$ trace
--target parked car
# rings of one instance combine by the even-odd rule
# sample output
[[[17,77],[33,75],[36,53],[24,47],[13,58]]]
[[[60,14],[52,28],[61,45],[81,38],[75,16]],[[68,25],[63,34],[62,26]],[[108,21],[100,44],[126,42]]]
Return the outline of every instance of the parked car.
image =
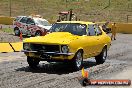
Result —
[[[27,61],[30,67],[36,67],[39,63],[41,61],[55,61],[55,62],[59,61],[66,62],[72,64],[73,67],[78,70],[82,68],[83,62],[83,60],[88,58],[91,57],[95,57],[96,63],[98,64],[102,64],[105,62],[107,55],[107,50],[109,49],[111,42],[111,40],[109,36],[103,31],[101,27],[100,27],[94,23],[90,22],[76,21],[61,21],[63,22],[58,22],[53,25],[50,30],[51,33],[47,34],[48,35],[35,37],[25,39],[23,45],[23,51],[27,57]]]
[[[16,18],[13,23],[14,27],[14,32],[16,36],[19,36],[21,31],[22,34],[29,35],[38,36],[45,35],[51,27],[51,25],[46,19],[38,18],[40,17],[26,16],[20,16],[16,17]]]

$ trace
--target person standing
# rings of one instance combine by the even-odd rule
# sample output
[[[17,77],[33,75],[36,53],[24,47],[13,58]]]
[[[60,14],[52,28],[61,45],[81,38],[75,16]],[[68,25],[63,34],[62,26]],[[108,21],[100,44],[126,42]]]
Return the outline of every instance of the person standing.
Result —
[[[115,41],[116,39],[116,37],[117,27],[115,22],[113,25],[112,23],[111,33],[112,31],[111,40],[114,38]]]

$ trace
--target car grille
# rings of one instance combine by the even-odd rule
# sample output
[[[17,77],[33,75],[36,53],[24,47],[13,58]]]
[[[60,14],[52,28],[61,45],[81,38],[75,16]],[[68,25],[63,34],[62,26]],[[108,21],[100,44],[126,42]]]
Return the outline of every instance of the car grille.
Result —
[[[31,50],[33,51],[37,51],[50,52],[60,52],[59,45],[50,45],[36,44],[30,44]]]

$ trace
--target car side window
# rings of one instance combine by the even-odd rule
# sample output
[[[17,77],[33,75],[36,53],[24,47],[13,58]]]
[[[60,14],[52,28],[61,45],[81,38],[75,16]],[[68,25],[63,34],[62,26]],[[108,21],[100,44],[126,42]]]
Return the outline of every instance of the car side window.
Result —
[[[68,30],[72,33],[76,35],[83,36],[81,35],[86,35],[86,25],[82,24],[69,24],[67,28],[67,30]]]
[[[27,17],[23,17],[20,21],[20,22],[25,23],[26,23],[28,18]]]
[[[95,29],[96,35],[101,35],[102,33],[102,32],[99,26],[97,25],[95,25]]]
[[[21,17],[17,17],[13,20],[15,21],[19,21],[17,20],[21,19]]]
[[[34,20],[30,18],[27,19],[27,24],[35,24]]]
[[[88,34],[86,35],[92,36],[96,35],[95,28],[94,30],[94,25],[88,25]]]

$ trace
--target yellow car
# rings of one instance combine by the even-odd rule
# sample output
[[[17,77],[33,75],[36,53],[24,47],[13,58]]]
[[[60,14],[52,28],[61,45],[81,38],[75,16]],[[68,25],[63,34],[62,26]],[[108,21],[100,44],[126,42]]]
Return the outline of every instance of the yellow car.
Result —
[[[111,40],[109,36],[96,24],[91,22],[75,21],[61,21],[63,22],[58,22],[53,25],[50,30],[50,33],[44,36],[40,36],[28,38],[24,40],[23,48],[24,50],[22,51],[26,54],[27,58],[27,61],[30,67],[36,67],[39,63],[41,61],[46,61],[50,62],[51,61],[55,62],[59,61],[63,61],[63,62],[72,64],[73,67],[78,70],[82,68],[83,63],[83,59],[85,59],[91,57],[95,57],[97,65],[98,64],[102,64],[105,62],[107,55],[107,50],[109,49],[111,42]]]

